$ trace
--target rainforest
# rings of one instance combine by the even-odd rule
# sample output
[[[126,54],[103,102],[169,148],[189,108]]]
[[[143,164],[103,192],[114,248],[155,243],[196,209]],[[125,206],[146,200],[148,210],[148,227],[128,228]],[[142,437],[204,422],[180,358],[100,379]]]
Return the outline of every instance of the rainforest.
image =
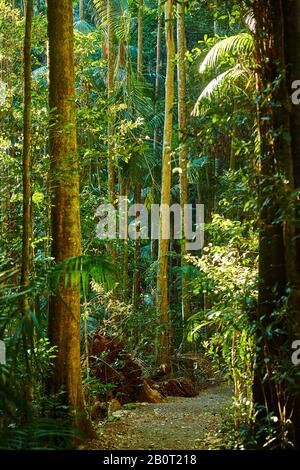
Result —
[[[0,0],[0,450],[45,450],[109,451],[106,462],[135,465],[138,457],[115,456],[114,451],[173,451],[167,459],[181,457],[183,464],[195,464],[197,451],[300,449],[300,102],[300,0]]]

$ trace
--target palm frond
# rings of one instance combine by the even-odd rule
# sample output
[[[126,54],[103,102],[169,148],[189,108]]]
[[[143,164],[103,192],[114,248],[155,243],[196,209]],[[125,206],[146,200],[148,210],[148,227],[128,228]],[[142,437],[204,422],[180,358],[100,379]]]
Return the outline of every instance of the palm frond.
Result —
[[[244,89],[248,88],[251,81],[251,77],[248,69],[243,68],[239,63],[236,66],[222,73],[209,82],[201,93],[197,100],[196,104],[192,112],[192,116],[199,116],[201,113],[201,107],[205,109],[205,104],[209,104],[212,100],[224,95],[228,92],[229,88],[233,89],[238,87],[238,85],[242,80],[245,85]]]
[[[83,34],[87,34],[93,31],[93,29],[92,27],[87,21],[83,20],[79,20],[75,22],[74,25],[75,30]]]
[[[112,264],[104,257],[100,255],[83,255],[81,256],[69,258],[63,261],[54,267],[50,276],[52,283],[53,290],[58,290],[60,282],[63,282],[65,286],[73,286],[80,283],[85,294],[87,294],[89,281],[91,279],[98,283],[110,288],[113,282],[113,274],[114,270]]]
[[[219,65],[220,60],[224,59],[228,56],[232,56],[240,54],[252,54],[254,50],[254,39],[251,33],[240,33],[239,34],[225,38],[213,46],[210,50],[201,64],[199,71],[201,75],[207,71],[215,69]]]
[[[46,77],[48,73],[48,68],[46,65],[38,68],[33,71],[32,74],[33,79],[38,79]]]

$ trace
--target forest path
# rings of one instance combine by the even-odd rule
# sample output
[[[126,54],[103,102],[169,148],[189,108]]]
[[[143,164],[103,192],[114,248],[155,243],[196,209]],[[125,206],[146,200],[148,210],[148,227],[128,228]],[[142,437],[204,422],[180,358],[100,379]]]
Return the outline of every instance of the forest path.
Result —
[[[210,442],[217,443],[214,435],[218,430],[222,421],[222,415],[226,407],[231,404],[232,390],[227,384],[220,384],[200,391],[199,396],[192,398],[168,398],[162,403],[156,404],[142,403],[132,410],[121,410],[114,413],[112,420],[104,425],[100,437],[86,444],[84,449],[99,450],[206,450]]]

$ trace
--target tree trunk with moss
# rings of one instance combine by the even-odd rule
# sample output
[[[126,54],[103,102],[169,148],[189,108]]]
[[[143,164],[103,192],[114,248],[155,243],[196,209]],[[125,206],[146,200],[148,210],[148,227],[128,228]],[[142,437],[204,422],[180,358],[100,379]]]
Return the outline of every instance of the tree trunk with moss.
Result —
[[[172,139],[173,110],[174,104],[174,76],[175,70],[174,61],[175,53],[174,30],[174,18],[173,16],[174,0],[167,0],[165,3],[165,26],[167,57],[167,66],[165,88],[165,116],[163,145],[162,166],[162,179],[161,206],[170,207],[170,197],[172,172],[171,163]],[[170,350],[170,346],[171,332],[169,310],[169,298],[168,291],[169,287],[168,272],[168,266],[169,238],[167,233],[167,229],[169,225],[169,211],[161,210],[160,221],[159,255],[158,260],[157,291],[157,306],[160,319],[159,352],[159,361],[161,366],[167,371],[171,369]]]
[[[80,208],[79,191],[79,175],[76,132],[74,59],[73,46],[73,0],[51,0],[48,5],[49,63],[50,67],[49,80],[49,104],[51,112],[50,143],[50,180],[52,200],[52,255],[56,263],[61,263],[69,258],[81,255]],[[60,283],[58,295],[52,297],[50,302],[49,325],[49,335],[52,345],[58,345],[57,355],[54,361],[54,369],[50,382],[50,393],[56,393],[61,390],[65,390],[65,400],[69,408],[73,424],[82,431],[88,434],[92,434],[92,428],[85,411],[81,374],[80,353],[80,291],[79,278],[70,284],[65,285],[64,280]]]
[[[293,93],[295,89],[293,84],[300,79],[300,51],[299,47],[295,47],[295,44],[299,44],[300,38],[300,1],[290,0],[286,0],[282,2],[284,18],[284,38],[287,88],[289,94]],[[290,112],[290,129],[292,152],[294,180],[294,187],[300,189],[300,104],[292,103],[289,108]],[[300,391],[295,397],[294,409],[292,419],[295,430],[295,439],[298,450],[300,447]],[[295,257],[297,274],[299,279],[300,273],[300,230],[299,225],[297,223],[295,236],[296,244],[296,257]],[[295,304],[297,314],[294,320],[294,339],[300,339],[300,312],[299,297]],[[295,220],[300,221],[300,202],[298,197],[295,202]],[[298,392],[300,389],[300,384],[298,378]]]
[[[293,162],[293,148],[297,138],[293,141],[293,130],[290,111],[291,107],[286,71],[288,65],[287,42],[283,2],[279,0],[266,0],[262,2],[257,0],[253,3],[256,22],[256,51],[257,67],[256,72],[258,94],[264,99],[258,100],[258,117],[260,136],[260,172],[259,195],[260,224],[259,261],[259,288],[257,330],[257,350],[254,387],[254,400],[260,409],[258,418],[263,419],[272,413],[278,418],[278,422],[288,430],[292,427],[286,417],[295,415],[296,433],[299,441],[299,423],[297,419],[297,398],[286,380],[278,374],[281,369],[289,369],[291,360],[288,352],[294,339],[299,339],[300,286],[296,247],[295,206],[291,201],[295,186],[295,173]],[[285,314],[278,317],[278,311],[286,309]],[[290,440],[294,439],[291,433],[288,433]],[[281,304],[285,297],[286,305]],[[278,447],[284,443],[278,442]]]

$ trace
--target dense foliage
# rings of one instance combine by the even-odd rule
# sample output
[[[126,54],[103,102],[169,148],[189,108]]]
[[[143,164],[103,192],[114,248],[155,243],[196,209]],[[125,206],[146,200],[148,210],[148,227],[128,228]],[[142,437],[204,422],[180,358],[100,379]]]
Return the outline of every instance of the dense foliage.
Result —
[[[26,42],[29,2],[0,0],[0,339],[5,341],[7,361],[0,366],[0,447],[5,448],[64,448],[88,430],[68,413],[79,411],[69,398],[69,378],[54,384],[59,367],[59,325],[52,325],[55,312],[77,290],[80,295],[80,331],[81,369],[87,412],[91,412],[93,396],[108,394],[115,385],[100,383],[89,364],[89,346],[95,331],[122,341],[143,368],[145,376],[152,376],[159,368],[171,376],[178,372],[178,356],[192,351],[210,360],[215,374],[233,385],[233,402],[226,426],[231,437],[224,447],[287,448],[299,445],[299,371],[291,361],[291,343],[298,338],[299,296],[297,249],[292,251],[299,229],[299,169],[296,164],[293,185],[288,154],[297,153],[295,132],[279,115],[284,106],[297,122],[282,90],[288,66],[279,62],[280,46],[264,58],[263,29],[276,44],[276,27],[268,16],[269,1],[262,2],[261,11],[255,1],[184,0],[183,14],[177,1],[133,0],[83,0],[63,3],[73,5],[74,84],[76,110],[77,150],[68,168],[69,149],[59,161],[59,137],[64,146],[74,129],[74,121],[63,120],[52,106],[60,79],[54,71],[55,38],[51,29],[51,1],[34,1],[30,43],[31,103],[26,102]],[[148,209],[166,199],[172,204],[204,204],[205,244],[196,252],[185,250],[185,240],[130,239],[101,240],[96,235],[100,205],[110,203],[116,207],[122,196],[129,206],[138,202]],[[78,224],[68,213],[75,195],[63,197],[64,188],[76,187],[78,177],[81,227],[78,235],[81,247],[71,253],[73,240],[63,237],[58,221],[66,217]],[[26,109],[30,116],[30,159],[26,182],[30,184],[30,223],[24,224],[26,203],[25,140]],[[28,236],[28,264],[24,263],[25,232]],[[185,29],[185,40],[180,42],[180,18]],[[70,255],[65,256],[58,247],[65,246]],[[60,66],[72,78],[72,69]],[[115,364],[116,370],[122,370],[122,364]],[[173,120],[168,130],[170,112]]]

